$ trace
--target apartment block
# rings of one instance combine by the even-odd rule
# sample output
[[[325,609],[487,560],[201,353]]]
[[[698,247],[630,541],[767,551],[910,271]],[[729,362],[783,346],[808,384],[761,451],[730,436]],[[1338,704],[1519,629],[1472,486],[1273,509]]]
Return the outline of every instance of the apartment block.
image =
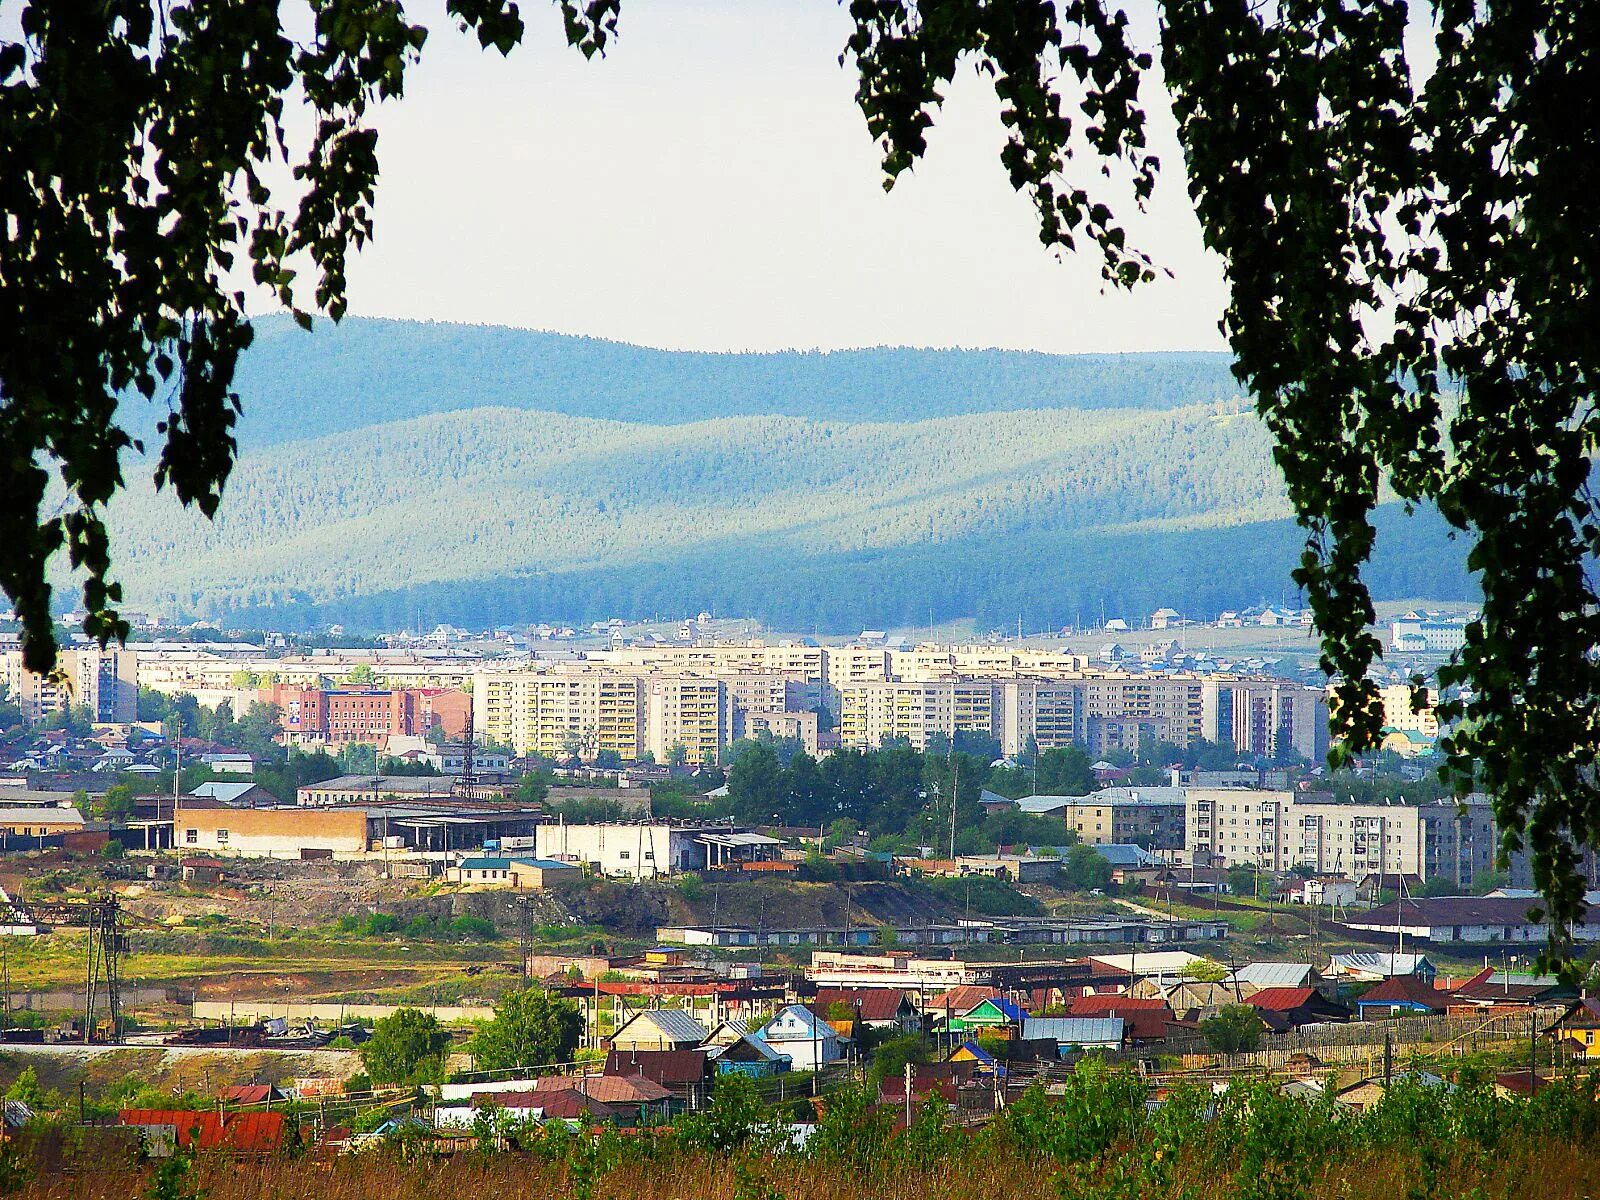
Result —
[[[928,682],[885,681],[852,683],[841,686],[838,732],[843,746],[865,749],[875,748],[890,739],[903,739],[919,750],[925,750],[934,734],[952,738],[959,729],[995,738],[999,731],[1000,702],[998,686],[991,681],[949,680]]]
[[[1022,804],[1024,811],[1060,817],[1083,843],[1091,845],[1120,845],[1135,844],[1157,851],[1184,849],[1187,816],[1185,790],[1177,787],[1149,787],[1145,788],[1109,788],[1081,797],[1027,797]]]
[[[1005,680],[998,685],[1000,714],[998,735],[1003,755],[1018,756],[1035,747],[1040,751],[1069,746],[1084,741],[1080,712],[1081,694],[1077,685],[1062,681],[1039,679]]]
[[[645,681],[646,700],[645,745],[657,762],[671,762],[681,746],[684,761],[691,764],[709,764],[717,762],[730,727],[723,684],[719,680],[693,676],[651,677]]]
[[[480,673],[473,681],[474,728],[487,740],[511,745],[518,754],[557,758],[574,754],[591,759],[606,751],[626,761],[639,760],[647,749],[645,680],[636,676],[606,672],[551,671]]]
[[[13,701],[20,706],[25,721],[34,722],[72,707],[87,709],[91,720],[100,723],[125,723],[137,720],[137,653],[123,648],[60,649],[56,674],[45,677],[26,670],[21,650],[9,650],[0,655],[3,681]]]

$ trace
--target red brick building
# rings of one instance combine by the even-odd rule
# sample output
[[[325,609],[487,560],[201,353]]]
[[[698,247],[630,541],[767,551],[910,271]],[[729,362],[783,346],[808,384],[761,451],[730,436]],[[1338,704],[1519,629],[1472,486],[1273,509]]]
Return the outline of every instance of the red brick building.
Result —
[[[424,737],[436,725],[442,725],[446,736],[460,736],[465,726],[470,696],[450,689],[394,689],[351,687],[320,689],[273,684],[260,690],[261,700],[278,706],[286,744],[323,743],[334,746],[350,743],[380,744],[390,736]]]

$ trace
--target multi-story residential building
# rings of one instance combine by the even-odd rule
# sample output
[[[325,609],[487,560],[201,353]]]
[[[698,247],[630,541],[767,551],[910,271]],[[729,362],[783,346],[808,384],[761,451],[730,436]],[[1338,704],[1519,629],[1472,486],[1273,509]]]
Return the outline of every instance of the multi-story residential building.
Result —
[[[1111,787],[1081,797],[1059,796],[1029,796],[1018,802],[1022,812],[1060,817],[1083,843],[1091,845],[1138,845],[1157,851],[1184,849],[1187,812],[1185,788],[1177,787]]]
[[[1084,739],[1080,715],[1080,688],[1075,684],[1057,680],[1025,678],[1003,681],[998,685],[1000,709],[999,736],[1002,754],[1015,757],[1035,749],[1042,752],[1079,743]]]
[[[25,669],[21,650],[7,650],[0,655],[4,683],[13,701],[21,708],[24,721],[34,722],[72,707],[86,709],[92,722],[121,723],[137,721],[137,653],[124,648],[60,649],[55,675],[39,675]]]
[[[1245,864],[1283,871],[1300,865],[1320,874],[1360,879],[1372,875],[1446,880],[1452,887],[1464,890],[1480,875],[1495,870],[1500,836],[1487,797],[1473,794],[1460,804],[1448,799],[1420,805],[1344,803],[1296,793],[1190,788],[1186,797],[1186,848],[1197,857],[1222,866]],[[1532,886],[1528,856],[1520,851],[1510,856],[1510,887]],[[1600,861],[1591,853],[1585,855],[1582,870],[1592,884],[1600,883]]]
[[[473,679],[474,729],[489,741],[512,746],[518,754],[557,758],[575,754],[591,759],[606,751],[625,761],[638,761],[647,750],[645,678],[607,671],[557,669],[549,671],[483,672]]]
[[[952,740],[958,730],[995,738],[998,732],[999,688],[991,681],[947,680],[924,682],[886,681],[845,684],[840,688],[839,733],[842,745],[863,749],[875,748],[890,739],[903,739],[919,750],[925,750],[935,734]]]
[[[800,743],[805,752],[815,757],[820,753],[820,740],[819,719],[816,712],[752,712],[744,714],[741,736],[749,738],[757,737],[764,733],[775,739],[792,739]]]
[[[1437,738],[1439,731],[1439,724],[1435,711],[1438,701],[1438,695],[1435,689],[1426,689],[1424,706],[1419,710],[1413,708],[1411,687],[1407,685],[1394,685],[1381,688],[1378,693],[1383,709],[1383,726],[1388,728],[1419,733],[1429,739]]]
[[[1291,837],[1292,813],[1295,802],[1294,793],[1285,791],[1257,791],[1242,789],[1188,789],[1185,799],[1186,849],[1200,862],[1223,866],[1247,864],[1274,870],[1286,870],[1294,864],[1297,849]]]
[[[692,764],[709,764],[717,762],[722,748],[726,745],[729,726],[724,688],[720,680],[686,675],[651,677],[646,682],[646,748],[658,762],[672,762],[682,751],[682,761]]]

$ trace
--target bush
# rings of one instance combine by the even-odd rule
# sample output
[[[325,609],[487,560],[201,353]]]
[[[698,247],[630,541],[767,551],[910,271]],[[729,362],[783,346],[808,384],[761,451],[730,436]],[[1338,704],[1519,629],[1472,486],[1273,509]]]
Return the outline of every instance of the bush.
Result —
[[[493,922],[485,918],[467,915],[457,917],[449,923],[448,930],[455,936],[480,940],[494,940],[497,932]]]
[[[1200,1022],[1200,1031],[1208,1046],[1214,1053],[1231,1054],[1254,1051],[1259,1045],[1263,1025],[1255,1009],[1247,1005],[1229,1005],[1219,1010],[1218,1014]]]

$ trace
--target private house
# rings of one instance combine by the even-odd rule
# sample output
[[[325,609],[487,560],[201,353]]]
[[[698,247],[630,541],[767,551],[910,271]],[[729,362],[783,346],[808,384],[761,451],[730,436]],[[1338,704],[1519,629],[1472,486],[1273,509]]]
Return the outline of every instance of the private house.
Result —
[[[699,1048],[706,1041],[707,1031],[690,1013],[680,1009],[646,1009],[634,1013],[619,1025],[609,1040],[609,1049],[626,1051],[645,1050],[686,1050]]]
[[[1253,962],[1236,969],[1230,978],[1224,981],[1230,987],[1236,986],[1245,994],[1271,988],[1324,989],[1324,981],[1312,964],[1303,963]]]
[[[466,858],[447,872],[447,878],[468,885],[511,888],[517,890],[542,890],[578,883],[582,878],[582,868],[574,864],[532,857],[475,856]]]
[[[1149,998],[1145,999],[1114,995],[1087,995],[1073,998],[1068,1007],[1068,1016],[1076,1018],[1118,1018],[1124,1022],[1124,1037],[1129,1043],[1142,1044],[1161,1040],[1168,1036],[1169,1025],[1176,1020],[1175,1014],[1164,1000]]]
[[[703,1048],[683,1050],[619,1050],[614,1048],[608,1051],[602,1074],[606,1076],[640,1076],[673,1092],[676,1097],[694,1101],[705,1092],[711,1074],[708,1051]]]
[[[1243,990],[1227,983],[1186,980],[1176,984],[1161,986],[1146,980],[1132,990],[1135,998],[1162,1000],[1173,1013],[1187,1021],[1213,1015],[1221,1008],[1243,1002]]]
[[[1288,902],[1312,906],[1349,906],[1357,902],[1357,885],[1355,881],[1335,876],[1316,876],[1306,879],[1293,881],[1283,894]]]
[[[794,1070],[811,1070],[843,1058],[843,1040],[833,1026],[802,1005],[787,1005],[757,1035],[776,1052],[788,1057]]]
[[[278,798],[261,786],[247,780],[215,781],[202,782],[188,794],[191,798],[212,801],[225,806],[243,808],[272,807],[279,804]]]
[[[1017,1029],[1028,1017],[1028,1013],[1013,1001],[1002,996],[994,996],[983,999],[963,1013],[950,1018],[949,1026],[950,1032],[963,1033],[986,1029]]]
[[[1585,997],[1572,1004],[1567,1010],[1546,1032],[1573,1057],[1584,1059],[1600,1058],[1600,1050],[1597,1046],[1597,1035],[1600,1031],[1600,999]]]
[[[839,1005],[849,1010],[857,1026],[878,1030],[916,1031],[921,1025],[920,1015],[908,994],[901,989],[884,988],[818,989],[814,1007],[826,1020],[839,1011]]]
[[[1328,999],[1311,987],[1274,987],[1263,989],[1246,997],[1245,1004],[1255,1008],[1268,1028],[1275,1032],[1283,1032],[1306,1025],[1333,1022],[1347,1021],[1351,1015],[1348,1009]]]
[[[1047,1018],[1028,1018],[1022,1022],[1021,1036],[1024,1041],[1048,1040],[1056,1044],[1059,1057],[1081,1050],[1097,1048],[1121,1048],[1125,1042],[1125,1022],[1120,1018],[1051,1017]]]
[[[956,1047],[945,1060],[952,1063],[970,1063],[974,1077],[1005,1077],[1006,1072],[1005,1065],[985,1050],[975,1040],[968,1040]]]
[[[1388,1089],[1380,1076],[1364,1080],[1340,1090],[1335,1096],[1336,1105],[1359,1112],[1364,1111],[1380,1102]],[[1424,1070],[1397,1071],[1392,1077],[1394,1083],[1406,1082],[1421,1087],[1442,1089],[1447,1092],[1455,1092],[1456,1086],[1440,1076]]]
[[[1414,975],[1399,975],[1386,978],[1358,997],[1355,1001],[1358,1019],[1362,1021],[1415,1014],[1442,1014],[1447,1010],[1452,994],[1438,989]]]
[[[749,1030],[741,1020],[725,1019],[715,1028],[703,1044],[711,1068],[716,1074],[741,1073],[757,1078],[789,1071],[791,1061]]]

